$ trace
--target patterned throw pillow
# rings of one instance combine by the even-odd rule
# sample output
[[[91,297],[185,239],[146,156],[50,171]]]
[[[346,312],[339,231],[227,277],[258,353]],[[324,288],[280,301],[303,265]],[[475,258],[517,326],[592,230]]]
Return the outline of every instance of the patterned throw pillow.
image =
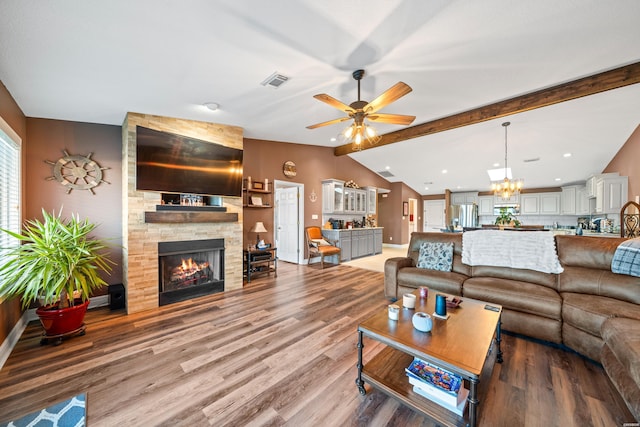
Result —
[[[418,258],[417,267],[434,270],[450,272],[452,270],[453,254],[453,250],[454,246],[453,242],[446,243],[438,242],[425,242],[420,245],[419,257]]]

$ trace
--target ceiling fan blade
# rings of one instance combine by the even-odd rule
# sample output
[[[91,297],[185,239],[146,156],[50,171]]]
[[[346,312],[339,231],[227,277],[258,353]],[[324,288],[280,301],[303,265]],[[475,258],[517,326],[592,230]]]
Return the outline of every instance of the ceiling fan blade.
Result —
[[[363,108],[364,112],[371,114],[379,110],[385,106],[393,102],[412,91],[412,88],[403,82],[398,82],[393,86],[379,96],[368,104]]]
[[[415,120],[415,116],[403,115],[393,114],[378,113],[366,116],[369,120],[380,123],[384,123],[404,125],[409,125]]]
[[[316,128],[334,124],[341,122],[352,119],[349,117],[344,117],[342,118],[334,119],[329,121],[318,123],[313,125],[307,126],[307,129],[314,129]]]
[[[345,112],[350,113],[354,111],[351,107],[336,99],[326,94],[318,94],[313,97],[333,107]]]

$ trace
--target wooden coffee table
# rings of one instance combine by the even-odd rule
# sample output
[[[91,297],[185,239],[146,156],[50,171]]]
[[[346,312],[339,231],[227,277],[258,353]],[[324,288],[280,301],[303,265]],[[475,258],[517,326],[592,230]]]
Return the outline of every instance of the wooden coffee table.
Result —
[[[448,310],[449,317],[446,321],[433,317],[433,330],[427,333],[419,331],[412,326],[412,315],[420,310],[431,315],[435,312],[435,293],[432,289],[427,300],[421,300],[416,290],[416,309],[403,308],[401,299],[396,303],[401,307],[398,321],[390,320],[386,308],[360,324],[358,328],[358,374],[356,382],[361,394],[366,394],[365,382],[400,401],[404,404],[444,425],[465,426],[476,426],[479,397],[484,396],[495,361],[502,362],[502,353],[500,347],[500,326],[501,306],[467,298],[461,298],[462,302],[458,308]],[[461,416],[414,392],[403,369],[409,366],[414,356],[461,376],[469,390],[467,409]],[[381,342],[387,346],[364,366],[362,355],[364,337]],[[485,307],[493,307],[493,311]]]

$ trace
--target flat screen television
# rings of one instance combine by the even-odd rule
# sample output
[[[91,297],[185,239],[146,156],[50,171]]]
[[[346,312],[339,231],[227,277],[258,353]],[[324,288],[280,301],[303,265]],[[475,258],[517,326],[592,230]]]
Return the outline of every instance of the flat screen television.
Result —
[[[223,146],[219,144],[165,132],[157,131],[136,125],[137,138],[136,163],[136,189],[143,191],[154,191],[170,193],[186,193],[219,196],[242,197],[242,176],[243,150]]]

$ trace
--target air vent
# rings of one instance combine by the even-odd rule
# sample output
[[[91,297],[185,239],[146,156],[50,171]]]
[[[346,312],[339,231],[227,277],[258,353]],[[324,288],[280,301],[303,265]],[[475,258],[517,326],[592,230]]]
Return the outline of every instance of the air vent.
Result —
[[[538,157],[536,158],[526,159],[522,161],[526,163],[539,161],[541,159]]]
[[[377,173],[381,176],[386,178],[393,177],[394,177],[394,175],[388,171],[386,170],[382,171],[378,171]]]
[[[279,87],[284,83],[289,80],[289,78],[276,72],[275,72],[261,83],[264,86],[269,86],[274,88],[278,88]]]

